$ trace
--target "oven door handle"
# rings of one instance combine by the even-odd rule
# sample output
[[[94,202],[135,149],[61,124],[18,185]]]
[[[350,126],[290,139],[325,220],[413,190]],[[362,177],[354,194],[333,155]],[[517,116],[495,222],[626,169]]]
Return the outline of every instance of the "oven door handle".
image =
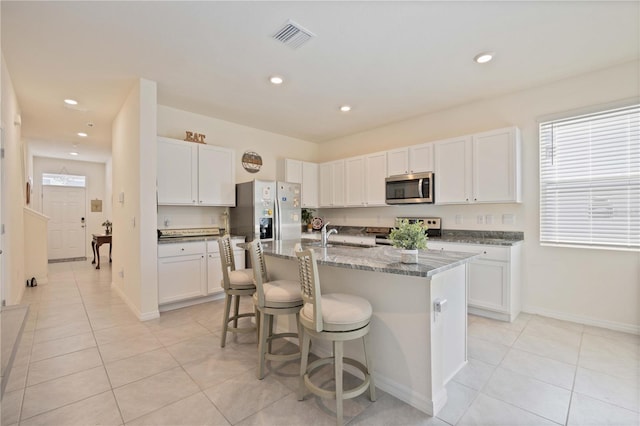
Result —
[[[420,178],[418,181],[418,188],[419,198],[424,198],[423,191],[423,178]]]

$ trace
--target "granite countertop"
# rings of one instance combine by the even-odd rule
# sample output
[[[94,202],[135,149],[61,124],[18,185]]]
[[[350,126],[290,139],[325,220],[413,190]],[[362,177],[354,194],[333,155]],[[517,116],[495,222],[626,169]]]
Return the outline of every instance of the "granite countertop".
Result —
[[[435,250],[419,250],[418,264],[405,264],[400,262],[400,250],[389,246],[359,247],[339,245],[324,248],[302,241],[302,247],[314,249],[319,265],[335,266],[344,268],[387,273],[410,276],[429,277],[468,262],[479,255],[476,254]],[[263,243],[263,248],[265,255],[288,259],[296,259],[294,248],[296,243],[300,243],[300,240],[286,240],[273,242]]]
[[[511,246],[523,243],[524,237],[522,232],[483,231],[459,231],[443,230],[441,237],[429,237],[429,241],[468,244],[490,245],[503,246]]]
[[[191,242],[214,241],[218,240],[219,236],[195,236],[191,237],[184,237],[168,238],[158,239],[158,245],[165,244],[182,243]],[[245,237],[241,236],[233,236],[232,234],[231,239],[241,239],[244,241]]]

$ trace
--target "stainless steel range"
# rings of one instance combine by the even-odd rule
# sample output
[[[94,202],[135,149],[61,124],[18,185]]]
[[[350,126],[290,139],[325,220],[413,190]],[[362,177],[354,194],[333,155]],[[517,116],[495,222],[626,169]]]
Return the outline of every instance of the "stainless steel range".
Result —
[[[427,226],[426,234],[430,237],[437,237],[441,236],[441,218],[429,217],[397,217],[396,221],[405,219],[412,223],[421,222]],[[393,228],[367,228],[366,232],[371,233],[376,235],[376,245],[392,245],[388,238],[388,235]]]

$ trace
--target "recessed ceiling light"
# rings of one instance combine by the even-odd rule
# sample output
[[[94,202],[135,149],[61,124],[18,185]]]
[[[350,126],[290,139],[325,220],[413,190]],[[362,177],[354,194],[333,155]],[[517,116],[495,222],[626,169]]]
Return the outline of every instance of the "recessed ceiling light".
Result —
[[[348,105],[344,105],[340,107],[340,111],[343,112],[348,112],[352,110],[352,107]]]
[[[79,154],[80,153],[74,151],[69,153],[69,154],[73,156],[78,156]]]
[[[77,135],[81,137],[86,137],[89,135],[86,133],[82,132],[78,132]]]
[[[479,54],[474,57],[474,61],[480,64],[483,64],[488,62],[492,60],[493,58],[493,53],[489,52],[484,52]]]
[[[276,76],[271,76],[269,80],[270,80],[271,83],[275,85],[279,85],[283,83],[284,81],[283,77],[275,75]]]
[[[79,102],[73,99],[65,99],[64,102],[68,105],[77,105],[78,103]]]

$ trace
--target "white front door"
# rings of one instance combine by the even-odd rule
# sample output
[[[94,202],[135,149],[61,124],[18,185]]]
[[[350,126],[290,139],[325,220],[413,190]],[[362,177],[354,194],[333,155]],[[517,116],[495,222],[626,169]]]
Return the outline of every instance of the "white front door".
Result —
[[[85,225],[86,211],[85,188],[54,186],[43,186],[43,213],[50,218],[48,225],[48,260],[81,258],[86,256],[86,230]]]

